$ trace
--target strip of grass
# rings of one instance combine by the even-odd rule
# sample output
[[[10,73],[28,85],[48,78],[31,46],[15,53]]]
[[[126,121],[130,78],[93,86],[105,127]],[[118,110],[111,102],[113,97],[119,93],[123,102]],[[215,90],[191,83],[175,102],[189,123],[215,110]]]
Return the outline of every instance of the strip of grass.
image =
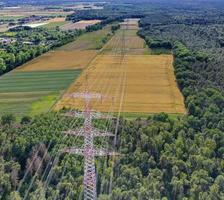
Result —
[[[0,78],[0,115],[7,113],[12,113],[17,116],[30,115],[35,115],[43,112],[47,112],[52,106],[55,102],[59,96],[80,74],[81,70],[64,70],[62,71],[57,71],[35,72],[11,72],[1,77]]]

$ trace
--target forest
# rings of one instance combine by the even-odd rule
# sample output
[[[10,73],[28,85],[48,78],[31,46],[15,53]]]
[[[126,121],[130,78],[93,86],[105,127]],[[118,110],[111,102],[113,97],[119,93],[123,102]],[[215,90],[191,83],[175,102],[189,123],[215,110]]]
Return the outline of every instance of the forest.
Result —
[[[107,139],[110,145],[122,155],[114,158],[96,158],[98,200],[220,200],[224,199],[224,70],[224,24],[224,7],[203,4],[200,8],[190,4],[177,6],[165,5],[153,5],[157,9],[152,10],[146,3],[143,7],[137,5],[133,16],[141,13],[140,25],[141,29],[138,33],[152,50],[161,49],[170,50],[174,56],[174,65],[176,78],[180,89],[184,96],[188,114],[184,116],[174,116],[163,113],[150,115],[146,118],[139,117],[133,121],[120,117],[117,132],[117,141],[115,147],[112,139]],[[59,113],[51,112],[43,115],[33,117],[25,116],[18,122],[13,114],[8,114],[1,117],[0,134],[0,199],[9,200],[20,200],[25,199],[34,200],[79,199],[83,191],[82,183],[83,179],[83,158],[75,155],[62,154],[60,150],[65,147],[75,145],[80,146],[83,141],[72,137],[64,137],[61,131],[81,126],[83,120],[76,120],[64,117]],[[96,120],[93,125],[103,130],[107,129],[115,133],[116,121]],[[96,146],[105,147],[105,140],[95,140]],[[125,15],[118,14],[121,19]],[[23,30],[21,34],[26,34]]]

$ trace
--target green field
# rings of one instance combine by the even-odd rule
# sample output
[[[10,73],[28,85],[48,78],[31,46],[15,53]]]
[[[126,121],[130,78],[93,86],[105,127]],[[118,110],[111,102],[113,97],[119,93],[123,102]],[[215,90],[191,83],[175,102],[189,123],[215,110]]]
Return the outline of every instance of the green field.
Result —
[[[20,116],[28,114],[33,115],[48,111],[54,104],[59,97],[70,84],[77,78],[81,71],[79,70],[62,70],[64,71],[36,72],[12,72],[5,75],[0,78],[0,115],[7,113],[12,113],[16,115],[16,116]]]
[[[48,24],[41,26],[41,27],[49,29],[53,29],[57,27],[59,27],[66,24],[67,23],[69,22],[64,21],[66,22],[51,22]]]
[[[88,33],[86,33],[77,38],[75,41],[63,46],[63,47],[58,48],[58,50],[97,50],[101,49],[105,44],[105,42],[109,40],[112,36],[111,29],[112,24],[105,27],[101,30],[96,31]],[[106,41],[103,41],[104,40]]]

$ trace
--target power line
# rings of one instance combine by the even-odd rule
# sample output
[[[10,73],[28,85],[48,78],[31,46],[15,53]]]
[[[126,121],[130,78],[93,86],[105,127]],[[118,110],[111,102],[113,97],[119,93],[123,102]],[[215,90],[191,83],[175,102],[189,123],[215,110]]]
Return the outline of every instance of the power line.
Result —
[[[84,137],[84,144],[82,148],[67,148],[62,151],[65,153],[71,153],[79,155],[84,156],[84,182],[83,180],[84,188],[84,200],[97,200],[96,178],[95,159],[96,156],[119,155],[106,149],[96,149],[94,146],[94,137],[111,137],[115,136],[112,133],[99,131],[92,126],[92,119],[97,118],[105,118],[105,116],[100,113],[95,113],[91,111],[90,101],[93,99],[102,99],[104,98],[101,94],[97,93],[91,93],[87,90],[84,92],[71,94],[70,97],[75,98],[80,98],[84,99],[85,103],[85,108],[83,112],[75,112],[66,114],[67,116],[84,118],[84,124],[82,128],[74,130],[69,130],[62,133],[73,136],[80,136]]]

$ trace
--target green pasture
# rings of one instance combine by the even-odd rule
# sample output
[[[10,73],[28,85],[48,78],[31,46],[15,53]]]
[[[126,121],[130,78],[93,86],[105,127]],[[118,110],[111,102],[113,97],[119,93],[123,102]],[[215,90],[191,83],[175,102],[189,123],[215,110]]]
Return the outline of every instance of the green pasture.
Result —
[[[105,26],[103,29],[97,31],[86,33],[77,38],[76,39],[75,41],[63,46],[63,47],[58,48],[58,50],[98,50],[102,48],[105,44],[105,42],[109,40],[112,36],[111,29],[111,27],[113,24]]]
[[[22,116],[27,114],[31,115],[35,115],[41,113],[49,111],[59,97],[67,88],[79,75],[81,71],[79,70],[65,70],[63,71],[57,71],[35,72],[11,72],[1,77],[0,78],[0,115],[7,113],[12,113],[18,116]]]
[[[64,25],[69,22],[64,21],[66,22],[51,22],[48,24],[41,26],[41,27],[49,29],[56,29],[54,28],[59,27]]]

